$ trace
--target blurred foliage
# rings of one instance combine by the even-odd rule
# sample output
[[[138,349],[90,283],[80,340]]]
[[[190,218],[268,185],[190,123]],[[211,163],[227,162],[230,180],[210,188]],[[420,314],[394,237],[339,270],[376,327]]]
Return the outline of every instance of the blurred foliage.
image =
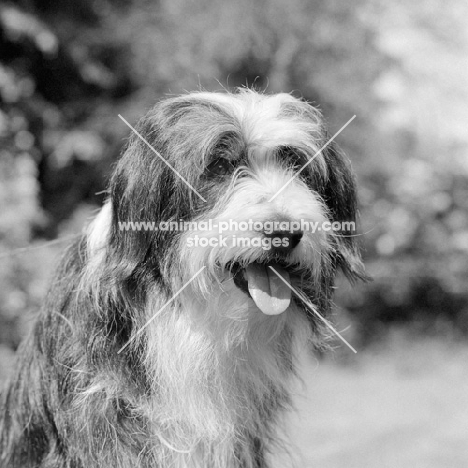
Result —
[[[353,324],[355,333],[365,342],[395,321],[422,325],[420,329],[443,330],[448,326],[468,332],[468,137],[466,131],[468,107],[467,67],[468,37],[463,21],[468,15],[468,5],[463,0],[454,0],[448,9],[440,0],[427,0],[424,5],[395,0],[389,4],[376,0],[330,0],[250,1],[124,0],[25,0],[0,4],[0,343],[14,348],[25,329],[25,317],[39,306],[60,245],[21,253],[15,249],[79,231],[92,208],[102,202],[106,180],[128,130],[117,118],[118,112],[134,123],[160,96],[201,88],[210,90],[247,85],[273,92],[292,91],[321,107],[333,133],[355,113],[358,119],[338,138],[357,170],[361,195],[362,242],[373,283],[340,288],[338,302]]]

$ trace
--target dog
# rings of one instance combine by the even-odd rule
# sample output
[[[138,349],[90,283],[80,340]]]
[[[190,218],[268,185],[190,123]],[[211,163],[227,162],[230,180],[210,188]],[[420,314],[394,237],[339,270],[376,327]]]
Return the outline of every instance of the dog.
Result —
[[[1,421],[1,467],[86,468],[186,467],[213,468],[267,468],[276,443],[279,417],[291,404],[291,384],[297,373],[297,357],[301,351],[325,348],[329,334],[325,321],[331,310],[335,276],[340,268],[352,281],[366,276],[352,230],[305,230],[299,222],[329,223],[356,222],[356,186],[349,160],[331,143],[319,111],[305,101],[288,94],[267,95],[250,89],[222,93],[196,92],[160,101],[136,126],[111,177],[107,201],[81,237],[70,246],[60,264],[51,289],[31,333],[20,347],[18,366],[5,391]],[[166,222],[166,228],[146,229],[154,222]],[[175,229],[189,223],[190,229]]]

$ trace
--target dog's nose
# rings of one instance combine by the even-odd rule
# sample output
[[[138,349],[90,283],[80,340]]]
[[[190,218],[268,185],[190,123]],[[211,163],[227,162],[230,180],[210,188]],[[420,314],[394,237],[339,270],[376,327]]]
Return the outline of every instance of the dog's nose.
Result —
[[[300,242],[303,236],[303,231],[297,230],[292,232],[289,230],[279,230],[269,233],[265,233],[266,237],[271,239],[272,243],[271,249],[275,252],[285,254],[291,252]]]

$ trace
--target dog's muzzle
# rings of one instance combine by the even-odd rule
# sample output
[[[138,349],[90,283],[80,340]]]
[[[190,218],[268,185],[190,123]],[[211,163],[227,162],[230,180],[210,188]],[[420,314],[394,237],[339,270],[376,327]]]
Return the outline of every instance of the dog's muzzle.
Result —
[[[278,315],[285,311],[289,306],[291,302],[292,292],[290,285],[290,277],[284,260],[299,243],[304,233],[298,231],[292,233],[288,231],[276,231],[265,235],[273,240],[278,240],[277,246],[272,248],[270,253],[271,261],[265,262],[253,262],[244,267],[237,263],[231,267],[235,285],[240,289],[250,296],[260,310],[267,315]]]

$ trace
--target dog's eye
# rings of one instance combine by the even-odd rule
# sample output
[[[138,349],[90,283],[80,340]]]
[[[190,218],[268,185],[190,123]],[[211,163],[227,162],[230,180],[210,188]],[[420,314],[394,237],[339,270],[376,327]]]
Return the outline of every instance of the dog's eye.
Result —
[[[287,165],[295,170],[299,170],[304,164],[306,162],[301,154],[293,148],[289,147],[283,147],[280,151],[280,159]]]
[[[290,156],[289,163],[293,168],[296,171],[302,168],[304,164],[303,158],[298,154],[293,152]]]
[[[231,161],[225,158],[218,158],[210,163],[207,167],[207,172],[213,175],[223,176],[232,173],[234,167]]]

